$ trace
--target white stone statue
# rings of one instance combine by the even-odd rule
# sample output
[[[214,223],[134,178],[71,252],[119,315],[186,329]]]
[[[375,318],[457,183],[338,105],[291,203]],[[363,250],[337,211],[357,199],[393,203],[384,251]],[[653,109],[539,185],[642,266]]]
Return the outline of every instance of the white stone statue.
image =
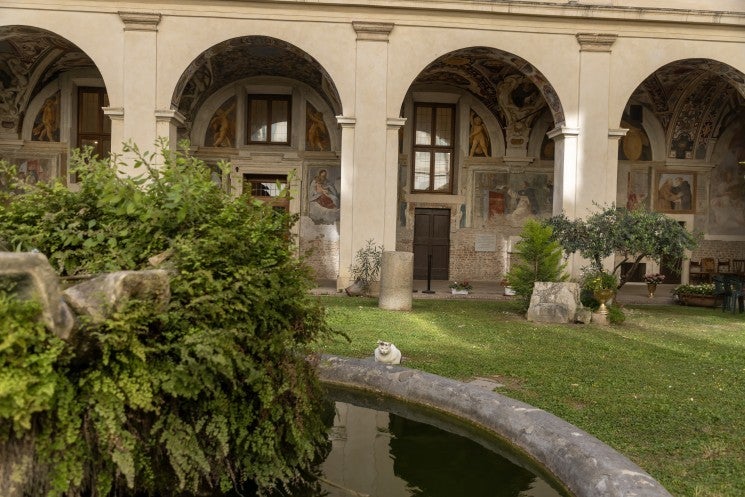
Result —
[[[380,340],[377,341],[378,345],[374,352],[375,361],[386,364],[400,364],[401,358],[401,351],[392,343]]]

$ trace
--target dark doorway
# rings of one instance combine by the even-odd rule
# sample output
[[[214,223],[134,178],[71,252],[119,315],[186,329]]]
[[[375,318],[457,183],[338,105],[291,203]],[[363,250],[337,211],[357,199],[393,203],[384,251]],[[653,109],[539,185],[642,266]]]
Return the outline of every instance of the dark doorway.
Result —
[[[415,215],[413,248],[414,256],[414,279],[427,279],[428,271],[428,265],[431,259],[431,280],[448,280],[449,256],[450,209],[438,209],[416,208]]]
[[[669,257],[662,254],[660,262],[660,273],[665,276],[664,284],[681,284],[682,264],[682,259]],[[685,221],[679,221],[680,226],[684,228],[685,226]]]
[[[681,284],[681,275],[682,259],[667,257],[663,255],[660,262],[660,273],[665,276],[664,284]]]

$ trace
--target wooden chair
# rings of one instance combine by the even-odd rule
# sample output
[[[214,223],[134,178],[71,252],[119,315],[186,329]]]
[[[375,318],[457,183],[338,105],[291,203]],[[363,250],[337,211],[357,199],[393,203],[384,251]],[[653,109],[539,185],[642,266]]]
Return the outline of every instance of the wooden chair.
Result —
[[[743,274],[745,274],[745,259],[733,259],[732,262],[731,267],[730,269],[732,273]]]
[[[716,273],[716,260],[713,258],[702,258],[700,261],[702,277],[701,282],[710,282],[713,274]]]
[[[730,259],[718,259],[717,262],[717,272],[722,273],[726,273],[730,272]]]
[[[695,284],[700,283],[703,281],[701,269],[701,265],[699,261],[689,260],[689,280],[691,284]]]
[[[715,274],[712,279],[714,286],[714,303],[713,307],[718,307],[718,302],[721,298],[722,304],[722,311],[728,310],[728,307],[731,294],[730,283],[726,276],[718,274]]]

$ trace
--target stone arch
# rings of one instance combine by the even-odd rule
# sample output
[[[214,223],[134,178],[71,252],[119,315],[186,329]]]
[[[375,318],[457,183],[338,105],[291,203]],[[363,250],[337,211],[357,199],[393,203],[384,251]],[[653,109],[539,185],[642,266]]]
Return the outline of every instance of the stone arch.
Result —
[[[335,114],[342,114],[342,106],[340,96],[329,74],[317,60],[305,51],[283,40],[267,36],[252,35],[233,38],[221,42],[205,50],[196,57],[183,72],[173,90],[170,106],[185,116],[189,128],[199,108],[212,93],[238,80],[258,76],[272,76],[296,80],[315,90]]]
[[[440,55],[430,62],[424,65],[409,84],[404,94],[423,77],[428,78],[430,74],[439,76],[452,85],[466,89],[479,98],[493,111],[495,105],[487,100],[491,99],[496,100],[496,89],[493,82],[514,74],[522,75],[536,88],[546,103],[556,124],[563,123],[565,119],[565,113],[558,95],[552,84],[548,80],[534,65],[517,55],[500,49],[483,46],[473,46],[465,48],[459,48]]]
[[[93,58],[79,45],[64,36],[40,27],[24,25],[0,25],[0,79],[2,91],[0,98],[0,117],[3,135],[7,136],[12,134],[30,139],[30,131],[24,128],[32,124],[40,107],[38,103],[41,93],[48,97],[51,92],[60,90],[58,82],[63,76],[84,71],[105,83],[106,78]],[[70,104],[66,102],[65,109],[70,112]],[[58,89],[53,90],[55,83]]]
[[[675,60],[659,67],[643,79],[629,95],[624,111],[632,103],[643,106],[646,110],[644,116],[653,116],[664,132],[664,154],[660,159],[707,161],[711,155],[713,142],[722,130],[722,126],[737,110],[737,100],[745,97],[745,74],[728,64],[716,60],[700,58]]]
[[[230,98],[237,95],[241,89],[250,84],[273,85],[279,85],[296,89],[302,94],[304,100],[309,102],[317,109],[321,110],[326,124],[326,129],[330,136],[331,150],[339,150],[341,138],[338,127],[332,122],[333,110],[316,90],[303,83],[290,79],[278,77],[259,77],[242,79],[225,86],[211,94],[197,112],[192,130],[192,137],[191,144],[199,146],[203,145],[204,137],[208,129],[211,116]]]

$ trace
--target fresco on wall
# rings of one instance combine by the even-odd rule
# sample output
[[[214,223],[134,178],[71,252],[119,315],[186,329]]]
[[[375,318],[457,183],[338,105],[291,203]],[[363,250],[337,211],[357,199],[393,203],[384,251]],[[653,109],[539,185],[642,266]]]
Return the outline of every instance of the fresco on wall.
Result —
[[[662,173],[658,172],[655,183],[656,187],[656,210],[660,212],[675,213],[693,213],[696,199],[696,173],[686,172],[676,172],[672,171]]]
[[[306,102],[306,150],[311,151],[323,151],[330,150],[330,139],[328,131],[321,112],[316,109],[310,102]]]
[[[46,99],[35,119],[32,131],[32,141],[59,141],[59,127],[60,105],[60,93],[59,91]]]
[[[744,130],[740,129],[735,134],[728,145],[726,154],[718,164],[711,172],[710,181],[710,200],[708,212],[708,233],[714,235],[735,235],[743,236],[745,232],[745,187],[745,167],[738,165],[739,161],[745,161],[745,138],[742,134]]]
[[[236,107],[236,97],[232,96],[221,107],[217,109],[210,120],[209,127],[205,139],[205,146],[212,147],[234,147],[236,119],[235,111]]]
[[[627,177],[627,196],[626,209],[633,210],[639,208],[649,210],[650,201],[649,188],[649,174],[648,170],[637,170],[633,171],[629,171]]]
[[[523,173],[493,172],[477,172],[474,176],[474,190],[473,219],[474,225],[492,224],[508,224],[514,226],[521,225],[526,218],[533,217],[547,217],[551,215],[553,194],[552,174],[531,172]]]
[[[307,211],[308,215],[315,224],[333,224],[339,221],[340,217],[340,167],[312,166],[308,168],[306,185],[309,185],[306,193],[307,203]]]
[[[618,154],[618,160],[639,161],[648,161],[652,160],[652,153],[649,138],[641,125],[636,125],[631,122],[626,120],[621,120],[621,128],[628,129],[627,134],[620,139]]]
[[[10,162],[15,164],[19,179],[28,184],[34,184],[38,182],[46,182],[52,179],[55,175],[52,169],[51,161],[47,159],[15,159]]]
[[[470,113],[469,149],[469,157],[488,157],[491,155],[490,148],[490,142],[486,126],[483,122],[482,118],[472,109]]]

